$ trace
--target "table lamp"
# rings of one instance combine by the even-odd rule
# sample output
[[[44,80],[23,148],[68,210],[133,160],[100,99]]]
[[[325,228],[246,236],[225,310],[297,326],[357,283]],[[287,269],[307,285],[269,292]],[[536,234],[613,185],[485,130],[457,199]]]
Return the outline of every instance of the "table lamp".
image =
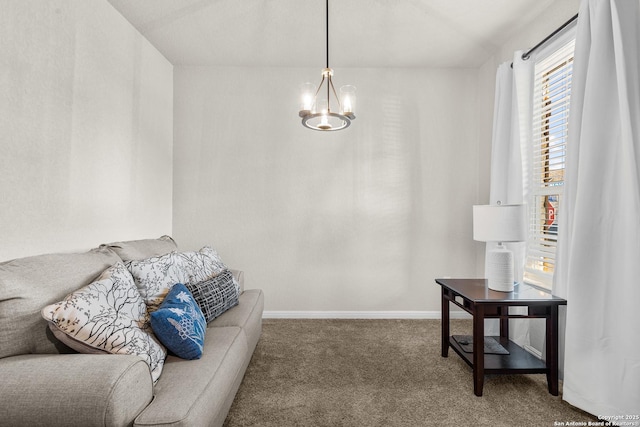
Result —
[[[497,205],[473,205],[473,236],[475,241],[497,242],[498,246],[487,253],[487,267],[486,276],[488,280],[488,287],[493,290],[505,292],[511,292],[514,288],[514,277],[513,252],[504,246],[503,242],[520,242],[526,240],[526,205],[521,204],[515,205],[502,205],[499,201]]]

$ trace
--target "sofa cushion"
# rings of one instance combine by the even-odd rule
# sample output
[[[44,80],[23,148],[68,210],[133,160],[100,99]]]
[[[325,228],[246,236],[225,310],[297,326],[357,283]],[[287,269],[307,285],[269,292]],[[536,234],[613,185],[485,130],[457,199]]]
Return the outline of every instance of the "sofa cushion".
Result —
[[[240,295],[238,305],[224,313],[207,325],[209,331],[213,328],[219,327],[238,326],[242,328],[247,337],[249,347],[252,351],[257,344],[262,331],[262,318],[264,307],[264,293],[259,289],[250,289],[245,291]]]
[[[186,426],[222,425],[253,353],[248,349],[245,336],[241,328],[236,327],[208,329],[202,358],[198,360],[186,361],[171,355],[167,357],[163,374],[154,389],[155,399],[135,420],[134,426]]]
[[[126,263],[127,267],[133,276],[140,292],[151,312],[157,309],[166,296],[169,290],[177,283],[182,283],[186,285],[198,283],[221,273],[226,267],[215,250],[209,247],[203,247],[200,251],[180,252],[171,252],[163,255],[140,260],[133,260]]]
[[[135,417],[152,401],[153,387],[148,365],[136,356],[108,355],[100,356],[81,354],[36,354],[16,356],[0,359],[0,377],[2,381],[0,387],[0,425],[7,426],[122,426],[131,425]]]
[[[40,314],[42,307],[62,299],[69,293],[90,283],[107,268],[120,260],[116,254],[107,248],[102,248],[83,253],[67,254],[49,254],[17,259],[0,263],[0,358],[15,355],[33,353],[49,353],[72,352],[69,348],[61,344],[50,332],[45,321]]]
[[[187,284],[186,286],[193,295],[197,303],[201,309],[207,322],[210,322],[223,313],[238,304],[238,299],[240,290],[238,285],[234,279],[232,274],[229,270],[225,270],[216,276],[194,284]]]
[[[206,322],[201,310],[186,287],[179,283],[172,287],[159,309],[151,313],[151,325],[156,336],[173,354],[184,359],[199,359],[202,355],[206,329]]]
[[[70,294],[61,301],[44,307],[41,312],[43,317],[68,337],[67,345],[79,351],[83,351],[83,346],[75,347],[75,341],[91,347],[109,353],[135,355],[143,359],[150,367],[153,380],[157,381],[162,371],[166,350],[157,340],[152,332],[146,307],[134,283],[131,275],[121,261],[106,270],[92,283]]]
[[[120,242],[116,242],[100,245],[104,247],[112,249],[123,261],[138,260],[166,254],[178,249],[176,242],[169,236],[165,235],[157,239],[146,239]]]

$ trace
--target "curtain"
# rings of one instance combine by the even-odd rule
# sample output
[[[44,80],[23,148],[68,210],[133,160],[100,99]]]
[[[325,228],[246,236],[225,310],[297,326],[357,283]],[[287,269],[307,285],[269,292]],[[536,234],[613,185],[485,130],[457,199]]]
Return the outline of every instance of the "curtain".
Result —
[[[529,168],[528,156],[531,149],[531,126],[533,79],[533,61],[525,61],[521,60],[522,50],[514,53],[513,66],[508,62],[500,65],[497,72],[491,159],[490,194],[490,204],[520,204],[525,202],[528,194]],[[526,242],[504,243],[514,254],[514,277],[517,282],[522,283],[524,267]],[[529,344],[529,331],[528,322],[521,320],[510,320],[510,338],[521,346]],[[487,334],[498,334],[498,321],[487,322]],[[488,242],[486,248],[487,255],[498,243]],[[485,257],[485,272],[487,259]]]
[[[613,416],[640,415],[640,324],[637,313],[640,288],[640,0],[583,0],[579,12],[573,73],[563,207],[559,215],[559,235],[554,294],[567,298],[563,395],[567,402],[592,414]]]

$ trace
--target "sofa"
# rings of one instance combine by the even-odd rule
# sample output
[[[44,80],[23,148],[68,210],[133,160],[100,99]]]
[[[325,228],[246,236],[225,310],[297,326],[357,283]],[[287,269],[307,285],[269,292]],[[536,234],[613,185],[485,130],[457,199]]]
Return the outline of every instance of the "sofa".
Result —
[[[105,271],[115,266],[180,252],[172,237],[164,236],[160,238],[104,244],[85,253],[64,253],[33,256],[0,263],[0,426],[221,426],[224,422],[261,334],[263,306],[263,292],[258,289],[244,289],[244,273],[229,269],[239,290],[237,304],[207,324],[200,359],[186,360],[167,352],[159,378],[153,378],[149,364],[138,355],[80,352],[58,338],[42,312],[44,307],[62,300],[71,293],[92,283]]]

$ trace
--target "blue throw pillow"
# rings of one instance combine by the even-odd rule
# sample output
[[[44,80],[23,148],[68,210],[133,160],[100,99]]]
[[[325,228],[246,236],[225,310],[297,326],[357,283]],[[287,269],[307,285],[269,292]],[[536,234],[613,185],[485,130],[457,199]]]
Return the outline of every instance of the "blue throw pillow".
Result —
[[[173,286],[158,309],[151,313],[151,326],[157,338],[173,353],[177,356],[184,359],[198,359],[202,356],[206,327],[206,322],[203,314],[189,290],[182,284],[178,283]]]

